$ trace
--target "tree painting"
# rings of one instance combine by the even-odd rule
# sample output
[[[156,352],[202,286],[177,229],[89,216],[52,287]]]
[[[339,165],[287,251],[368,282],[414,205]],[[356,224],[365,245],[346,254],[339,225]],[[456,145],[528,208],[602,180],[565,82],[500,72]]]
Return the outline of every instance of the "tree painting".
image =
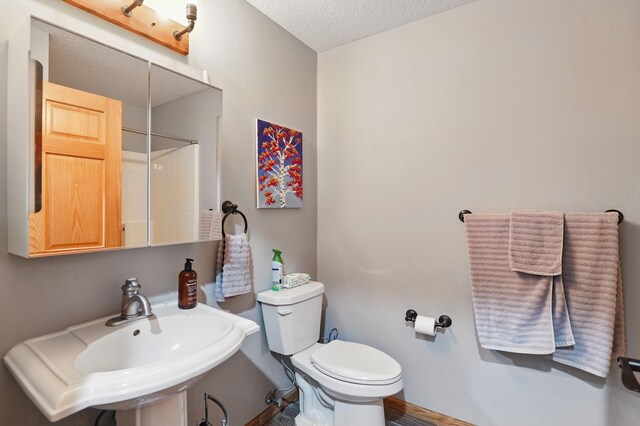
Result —
[[[302,171],[303,160],[302,155],[302,133],[276,124],[258,120],[257,125],[257,168],[258,208],[297,208],[302,207],[303,190]]]

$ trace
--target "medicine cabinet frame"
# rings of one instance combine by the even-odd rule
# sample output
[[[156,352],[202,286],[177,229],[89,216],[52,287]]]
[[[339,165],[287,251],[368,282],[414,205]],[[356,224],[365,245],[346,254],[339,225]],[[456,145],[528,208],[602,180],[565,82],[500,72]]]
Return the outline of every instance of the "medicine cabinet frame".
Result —
[[[156,246],[212,241],[218,239],[201,239],[196,232],[193,241],[183,241],[156,243],[152,242],[151,201],[151,152],[152,135],[151,74],[153,69],[163,70],[205,86],[205,90],[214,89],[220,93],[216,101],[218,106],[212,109],[211,121],[216,118],[215,130],[210,139],[215,141],[215,147],[208,149],[209,153],[215,153],[215,160],[204,163],[209,167],[215,167],[215,184],[203,187],[212,202],[198,209],[219,210],[221,192],[220,151],[222,107],[222,89],[116,47],[35,16],[31,16],[22,23],[8,40],[7,97],[8,101],[7,116],[7,189],[8,253],[27,258],[33,258]],[[32,145],[35,137],[34,122],[35,88],[34,90],[35,73],[30,54],[31,46],[31,29],[33,21],[51,26],[146,63],[148,68],[147,77],[147,113],[146,128],[147,158],[146,185],[147,189],[146,234],[146,244],[133,246],[101,247],[36,254],[30,253],[30,222],[29,217],[33,210],[32,193],[31,189],[34,183],[33,171],[35,167]],[[201,164],[207,159],[195,159]]]

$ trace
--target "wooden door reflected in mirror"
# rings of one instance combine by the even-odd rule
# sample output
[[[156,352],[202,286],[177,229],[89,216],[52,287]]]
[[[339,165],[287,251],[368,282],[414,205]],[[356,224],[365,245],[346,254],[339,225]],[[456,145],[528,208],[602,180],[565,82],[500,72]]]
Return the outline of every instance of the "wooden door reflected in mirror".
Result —
[[[30,54],[34,70],[34,141],[32,149],[33,169],[30,188],[29,241],[29,255],[33,257],[148,245],[147,219],[147,144],[148,62],[41,21],[32,18]],[[139,134],[129,133],[125,129],[137,129]]]
[[[112,248],[122,246],[121,193],[121,152],[122,102],[102,96],[70,88],[45,81],[42,85],[42,125],[41,148],[36,162],[41,163],[41,208],[30,215],[30,253],[39,254],[70,250]]]

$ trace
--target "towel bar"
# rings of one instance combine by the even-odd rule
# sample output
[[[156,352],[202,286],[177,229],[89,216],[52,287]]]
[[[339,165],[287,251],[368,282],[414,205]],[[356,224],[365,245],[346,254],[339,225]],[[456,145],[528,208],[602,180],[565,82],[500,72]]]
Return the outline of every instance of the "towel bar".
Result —
[[[610,209],[605,211],[606,212],[616,212],[618,215],[618,224],[622,222],[624,220],[624,216],[623,213],[618,210],[614,209]],[[464,215],[473,213],[469,210],[466,210],[466,209],[459,212],[458,217],[461,222],[464,222]]]
[[[223,240],[224,241],[226,235],[224,229],[224,224],[226,219],[230,215],[240,214],[244,221],[244,233],[246,234],[248,230],[248,222],[246,216],[239,210],[237,205],[228,200],[222,203],[222,210],[225,214],[222,220],[221,225]]]
[[[464,215],[467,214],[471,214],[473,213],[469,210],[463,210],[459,212],[458,217],[461,222],[464,222]]]
[[[605,211],[606,212],[616,212],[618,215],[618,224],[622,222],[624,218],[624,215],[619,210],[613,209],[610,209]]]
[[[617,363],[621,370],[621,376],[623,385],[628,389],[636,392],[640,392],[640,385],[637,380],[633,372],[640,372],[640,360],[623,357],[617,357]]]

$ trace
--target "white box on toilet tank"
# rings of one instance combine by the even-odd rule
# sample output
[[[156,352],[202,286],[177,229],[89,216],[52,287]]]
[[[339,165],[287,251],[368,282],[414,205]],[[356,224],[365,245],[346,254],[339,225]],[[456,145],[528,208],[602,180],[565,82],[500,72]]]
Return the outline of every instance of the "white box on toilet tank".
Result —
[[[256,298],[261,304],[268,344],[271,351],[285,355],[292,355],[316,343],[320,335],[321,312],[324,287],[322,283],[312,281],[308,284],[293,288],[276,291],[270,290],[259,293]]]

